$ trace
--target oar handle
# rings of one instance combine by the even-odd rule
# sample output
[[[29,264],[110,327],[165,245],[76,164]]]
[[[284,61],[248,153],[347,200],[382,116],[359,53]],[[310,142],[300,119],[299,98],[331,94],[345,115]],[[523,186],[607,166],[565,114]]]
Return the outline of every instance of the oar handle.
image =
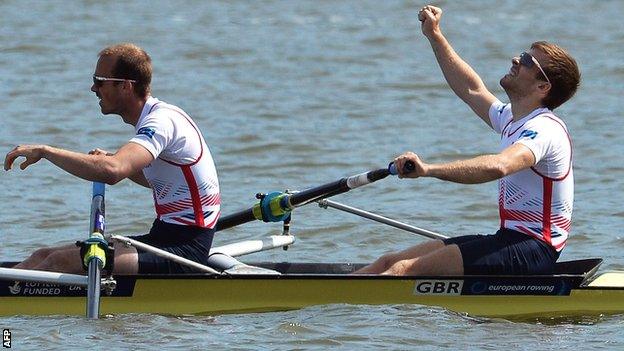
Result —
[[[415,165],[413,161],[407,161],[404,165],[403,169],[403,173],[410,173],[415,170]],[[394,162],[391,162],[388,167],[388,170],[391,175],[398,175],[398,171],[396,166]]]
[[[104,196],[105,192],[105,184],[100,182],[93,182],[92,187],[92,197],[95,197],[99,195]]]

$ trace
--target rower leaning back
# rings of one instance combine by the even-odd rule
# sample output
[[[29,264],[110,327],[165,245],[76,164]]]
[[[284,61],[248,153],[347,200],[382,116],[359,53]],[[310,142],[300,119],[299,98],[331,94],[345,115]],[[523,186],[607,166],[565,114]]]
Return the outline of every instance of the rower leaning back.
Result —
[[[408,151],[394,160],[401,178],[433,177],[452,182],[471,184],[499,180],[499,198],[500,228],[495,235],[467,235],[424,243],[399,252],[387,254],[356,273],[379,273],[397,275],[527,274],[546,274],[554,271],[555,263],[565,245],[571,226],[573,198],[572,145],[565,123],[551,111],[574,96],[580,81],[580,74],[576,62],[565,50],[553,44],[541,41],[532,43],[530,50],[512,58],[510,72],[499,80],[511,103],[503,104],[486,88],[482,80],[470,66],[460,58],[443,35],[439,25],[442,9],[426,5],[418,14],[423,34],[428,38],[437,60],[450,87],[488,126],[501,136],[501,150],[498,154],[488,155],[442,164],[427,164],[414,153]],[[408,161],[416,166],[414,171],[407,173],[402,169]]]

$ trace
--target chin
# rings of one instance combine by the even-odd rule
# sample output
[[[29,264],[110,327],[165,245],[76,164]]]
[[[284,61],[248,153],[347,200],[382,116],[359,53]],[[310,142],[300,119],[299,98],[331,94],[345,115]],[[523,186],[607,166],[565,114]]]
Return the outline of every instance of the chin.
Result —
[[[111,114],[111,111],[101,104],[100,105],[100,109],[102,114],[104,115]]]
[[[508,85],[509,87],[509,77],[507,74],[500,79],[499,83],[501,87],[506,88]]]

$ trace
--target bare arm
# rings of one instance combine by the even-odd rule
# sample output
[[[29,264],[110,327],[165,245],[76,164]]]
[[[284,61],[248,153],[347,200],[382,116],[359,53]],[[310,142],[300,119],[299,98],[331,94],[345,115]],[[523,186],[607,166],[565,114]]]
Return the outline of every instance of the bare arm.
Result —
[[[4,167],[5,171],[11,169],[14,161],[19,157],[26,157],[25,161],[19,165],[22,170],[43,158],[47,159],[60,168],[71,174],[86,180],[102,182],[109,184],[114,184],[139,172],[153,160],[151,153],[143,147],[135,143],[128,143],[122,146],[113,156],[79,153],[44,145],[29,145],[17,146],[5,156]]]
[[[149,183],[145,177],[142,171],[133,174],[128,177],[128,179],[129,179],[135,183],[147,188],[151,188],[151,187]]]
[[[496,101],[496,97],[488,90],[480,77],[454,50],[442,33],[439,24],[442,13],[442,9],[430,5],[424,7],[418,14],[423,34],[428,38],[439,65],[447,82],[456,95],[464,101],[484,122],[490,126],[489,111],[490,106]]]
[[[149,183],[145,177],[142,170],[139,170],[139,171],[127,177],[129,179],[135,183],[145,187],[147,188],[151,188],[150,184]],[[92,150],[88,153],[91,155],[97,155],[114,156],[114,154],[98,148]]]
[[[405,174],[400,171],[399,177],[415,178],[422,177],[433,177],[444,180],[458,183],[471,184],[483,183],[499,179],[505,176],[533,166],[535,163],[535,157],[528,147],[521,144],[513,144],[498,154],[480,156],[470,159],[441,164],[428,164],[424,162],[414,153],[408,152],[395,159],[397,169],[402,170],[405,163],[409,161],[413,162],[415,166],[415,170],[411,173]]]

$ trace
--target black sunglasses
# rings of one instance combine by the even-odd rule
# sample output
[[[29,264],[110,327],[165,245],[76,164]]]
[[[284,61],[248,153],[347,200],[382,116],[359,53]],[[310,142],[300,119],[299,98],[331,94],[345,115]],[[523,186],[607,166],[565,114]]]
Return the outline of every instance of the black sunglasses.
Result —
[[[532,68],[533,66],[537,66],[540,71],[543,75],[547,82],[550,83],[550,81],[548,77],[543,69],[535,57],[534,57],[530,54],[526,52],[522,52],[520,55],[519,59],[519,63],[524,66],[528,68]]]

